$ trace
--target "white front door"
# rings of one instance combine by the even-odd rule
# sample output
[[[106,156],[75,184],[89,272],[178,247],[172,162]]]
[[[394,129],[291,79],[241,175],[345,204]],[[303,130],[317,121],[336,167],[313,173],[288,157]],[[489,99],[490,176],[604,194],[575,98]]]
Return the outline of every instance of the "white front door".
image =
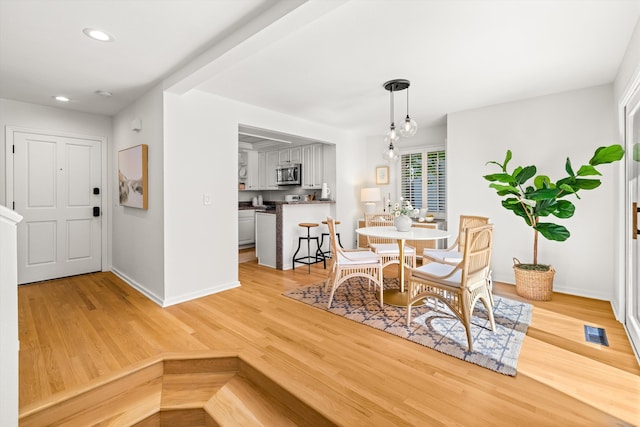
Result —
[[[94,208],[100,209],[102,192],[101,183],[101,141],[89,139],[23,132],[14,132],[13,137],[14,150],[13,157],[13,193],[14,209],[25,218],[18,226],[18,283],[21,284],[101,270],[101,218]]]
[[[625,308],[625,324],[632,342],[637,350],[640,351],[640,234],[637,230],[640,226],[640,177],[640,91],[638,89],[626,107],[626,138],[627,176],[629,188],[629,196],[631,207],[631,229],[629,235],[629,240],[627,260],[628,271],[625,296],[626,301]]]

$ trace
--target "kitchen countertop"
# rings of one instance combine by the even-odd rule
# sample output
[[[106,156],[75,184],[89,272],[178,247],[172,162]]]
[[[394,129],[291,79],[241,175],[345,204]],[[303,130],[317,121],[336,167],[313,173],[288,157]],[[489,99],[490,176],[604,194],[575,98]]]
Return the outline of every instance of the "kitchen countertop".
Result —
[[[257,214],[258,212],[263,213],[275,214],[276,212],[276,207],[275,205],[271,205],[253,206],[249,204],[250,205],[239,205],[238,210],[242,211],[247,210],[255,210]]]
[[[275,210],[276,205],[292,205],[315,204],[320,204],[335,203],[335,200],[315,200],[311,201],[288,202],[284,201],[268,201],[262,206],[252,206],[251,202],[239,202],[238,210],[246,210],[267,211],[267,212]]]
[[[292,202],[282,201],[277,201],[267,202],[269,203],[279,205],[290,205],[311,204],[318,204],[335,203],[335,201],[333,200],[314,200],[310,201],[296,201]]]

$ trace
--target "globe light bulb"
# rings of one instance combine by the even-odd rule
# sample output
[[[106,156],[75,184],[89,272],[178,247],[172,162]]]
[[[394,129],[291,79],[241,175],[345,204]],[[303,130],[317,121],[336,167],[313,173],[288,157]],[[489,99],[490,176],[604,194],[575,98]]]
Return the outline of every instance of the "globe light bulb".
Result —
[[[400,126],[399,132],[401,136],[405,137],[409,137],[413,136],[417,133],[417,129],[418,127],[416,122],[407,115],[405,119]]]
[[[382,158],[387,161],[389,162],[393,161],[397,161],[399,158],[398,150],[394,149],[393,143],[390,143],[388,149],[384,150],[382,154]]]
[[[391,143],[391,144],[399,141],[400,137],[400,135],[396,129],[395,130],[395,125],[392,123],[389,130],[386,132],[385,137],[384,139],[385,143]]]

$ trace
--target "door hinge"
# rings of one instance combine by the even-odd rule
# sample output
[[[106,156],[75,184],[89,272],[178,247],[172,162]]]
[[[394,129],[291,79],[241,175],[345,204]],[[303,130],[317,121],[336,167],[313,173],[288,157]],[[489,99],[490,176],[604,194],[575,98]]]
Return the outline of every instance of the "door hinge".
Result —
[[[12,210],[15,210],[15,201],[13,201],[12,204]]]
[[[15,145],[12,145],[12,153],[15,154]]]

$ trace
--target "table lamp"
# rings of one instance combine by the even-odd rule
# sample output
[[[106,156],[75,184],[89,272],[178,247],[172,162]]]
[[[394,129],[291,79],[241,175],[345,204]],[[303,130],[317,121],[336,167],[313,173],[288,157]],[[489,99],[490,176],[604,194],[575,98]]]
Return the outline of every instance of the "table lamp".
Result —
[[[374,213],[376,208],[376,202],[381,201],[381,193],[379,188],[362,188],[361,191],[361,201],[365,203],[365,213]]]

